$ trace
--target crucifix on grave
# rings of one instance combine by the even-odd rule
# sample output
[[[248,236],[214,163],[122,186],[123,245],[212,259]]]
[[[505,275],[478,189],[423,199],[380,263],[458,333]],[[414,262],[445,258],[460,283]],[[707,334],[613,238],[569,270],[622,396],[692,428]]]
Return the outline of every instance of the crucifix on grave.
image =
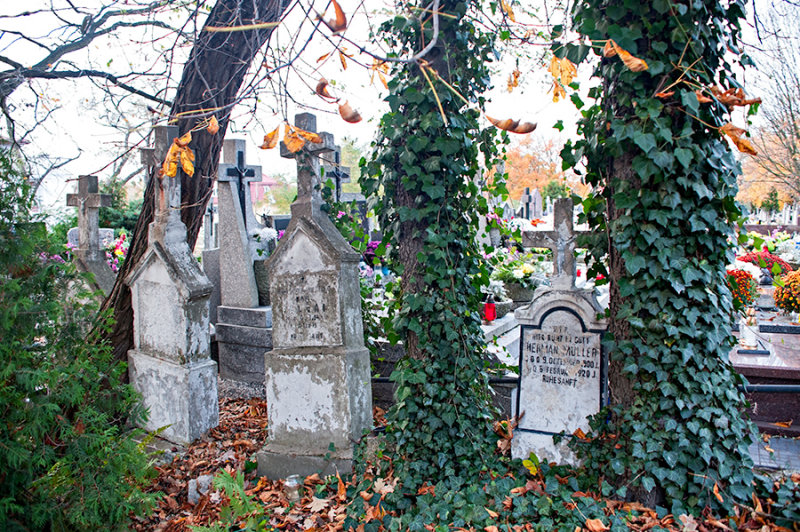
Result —
[[[295,159],[297,163],[297,200],[291,205],[292,216],[304,216],[308,218],[317,218],[322,214],[320,210],[322,200],[320,187],[321,181],[320,163],[319,156],[335,150],[333,135],[326,132],[318,133],[321,143],[306,142],[302,149],[294,153],[288,150],[285,144],[281,141],[280,148],[280,155],[284,158]],[[295,124],[298,128],[311,133],[316,133],[316,117],[310,113],[302,113],[295,116]]]
[[[247,166],[245,162],[245,139],[230,139],[223,142],[223,164],[219,164],[217,182],[222,183],[229,183],[235,188],[239,206],[246,229],[251,230],[258,227],[252,209],[250,183],[262,181],[262,172],[260,166]]]
[[[522,241],[524,247],[531,247],[548,248],[553,251],[554,275],[551,281],[551,286],[555,289],[574,289],[576,270],[574,253],[576,248],[576,237],[584,232],[574,230],[573,217],[573,201],[568,198],[561,198],[554,201],[554,227],[552,231],[522,231]]]
[[[253,269],[254,258],[251,243],[252,233],[262,227],[255,218],[251,201],[250,183],[262,181],[261,166],[250,166],[246,164],[245,150],[246,144],[244,139],[230,139],[223,142],[223,162],[218,166],[217,181],[220,255],[220,288],[222,305],[239,308],[254,308],[259,306],[258,289]]]
[[[335,201],[340,203],[342,194],[342,184],[351,182],[350,167],[341,166],[341,148],[337,144],[334,148],[331,164],[326,164],[323,166],[324,176],[332,179],[335,185]]]

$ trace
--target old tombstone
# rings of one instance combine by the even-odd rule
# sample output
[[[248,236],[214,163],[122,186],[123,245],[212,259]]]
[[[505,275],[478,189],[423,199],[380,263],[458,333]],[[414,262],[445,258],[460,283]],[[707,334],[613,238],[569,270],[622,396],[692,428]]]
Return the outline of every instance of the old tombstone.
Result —
[[[254,267],[253,232],[261,229],[252,208],[249,183],[261,181],[261,168],[245,164],[245,141],[240,139],[225,140],[223,147],[223,162],[218,169],[218,181],[220,301],[216,318],[216,337],[219,354],[220,375],[227,379],[260,384],[264,378],[264,355],[272,346],[272,312],[270,306],[260,306],[258,288]]]
[[[274,347],[266,356],[266,396],[269,420],[267,445],[258,456],[258,473],[273,479],[293,474],[307,475],[316,472],[349,471],[352,466],[353,444],[372,423],[369,355],[364,345],[358,272],[359,254],[352,249],[321,208],[319,155],[333,150],[333,136],[328,133],[319,133],[321,143],[308,142],[299,152],[291,153],[281,143],[281,156],[296,159],[298,171],[298,197],[291,207],[292,217],[285,234],[267,263],[273,304]],[[316,119],[311,113],[296,115],[295,126],[310,132],[316,132]]]
[[[518,217],[524,218],[529,220],[535,217],[533,213],[533,209],[534,197],[531,192],[529,187],[525,187],[522,194],[520,198],[520,210],[518,213]]]
[[[208,207],[204,216],[204,244],[201,256],[202,258],[201,263],[204,272],[212,284],[212,292],[210,296],[210,303],[209,318],[211,324],[217,325],[217,310],[221,302],[220,283],[220,254],[216,215],[217,213],[217,207],[212,203]]]
[[[533,190],[531,201],[531,219],[535,219],[543,217],[543,199],[541,193],[538,188]]]
[[[115,275],[106,261],[105,253],[102,247],[99,224],[99,208],[104,207],[110,207],[112,199],[110,194],[99,194],[98,177],[86,175],[78,177],[78,192],[67,195],[67,206],[78,207],[78,247],[72,251],[77,269],[84,272],[92,273],[94,277],[94,288],[108,294],[115,282]],[[113,228],[110,236],[113,240]]]
[[[156,177],[156,206],[154,218],[148,229],[148,247],[141,261],[124,281],[131,288],[134,317],[134,348],[128,352],[129,375],[132,385],[141,394],[144,405],[149,411],[149,418],[144,428],[154,430],[166,427],[159,436],[176,443],[187,444],[218,424],[217,365],[210,357],[209,342],[209,297],[212,287],[190,250],[186,237],[186,228],[180,217],[181,202],[180,169],[175,177]],[[147,157],[162,160],[179,129],[173,126],[155,127],[155,149],[148,152]]]
[[[523,245],[531,247],[548,247],[553,250],[554,274],[549,287],[538,287],[530,304],[516,311],[515,316],[520,325],[520,347],[519,351],[520,381],[516,396],[516,413],[522,416],[512,442],[512,457],[527,459],[531,452],[541,459],[575,463],[565,441],[555,446],[552,435],[562,432],[571,434],[578,429],[588,429],[586,417],[599,411],[606,393],[606,361],[601,342],[607,323],[597,317],[602,310],[591,290],[582,290],[575,287],[575,267],[574,254],[576,233],[573,229],[573,212],[571,199],[558,199],[554,205],[554,229],[550,231],[523,231]]]

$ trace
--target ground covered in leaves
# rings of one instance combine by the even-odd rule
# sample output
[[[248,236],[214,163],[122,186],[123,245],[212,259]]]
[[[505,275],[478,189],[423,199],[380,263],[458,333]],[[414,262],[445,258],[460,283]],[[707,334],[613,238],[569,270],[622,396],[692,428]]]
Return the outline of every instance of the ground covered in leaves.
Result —
[[[395,489],[397,481],[392,478],[373,478],[369,490],[358,491],[348,478],[334,476],[324,479],[316,475],[306,478],[296,500],[292,500],[282,481],[257,478],[252,454],[265,444],[267,416],[265,401],[258,399],[220,398],[220,425],[181,453],[176,449],[163,455],[168,461],[156,467],[157,475],[148,491],[163,493],[156,510],[148,518],[136,520],[133,530],[140,531],[179,532],[223,522],[219,530],[277,530],[334,531],[343,530],[349,501],[356,497],[362,501],[367,512],[357,530],[368,530],[387,515],[383,503],[384,497]],[[618,529],[623,521],[624,528],[636,531],[659,530],[694,532],[739,530],[764,531],[800,530],[800,523],[793,528],[777,527],[769,516],[769,501],[754,499],[751,507],[737,507],[735,516],[723,521],[705,513],[700,517],[667,515],[639,504],[605,498],[597,493],[575,491],[561,500],[562,508],[573,513],[582,526],[569,526],[568,530],[598,532]],[[515,507],[543,497],[552,505],[555,492],[542,474],[518,479],[502,500],[484,510],[488,519],[495,523],[478,528],[487,532],[543,530],[536,521],[522,524],[512,517]],[[189,483],[204,474],[219,477],[214,486],[194,503],[189,501]],[[498,449],[506,449],[509,430],[498,430]],[[569,477],[555,476],[560,494],[572,483]],[[436,499],[434,486],[424,486],[418,496]],[[426,525],[425,530],[475,530],[466,528]],[[384,422],[382,410],[376,408],[376,423]],[[586,507],[601,508],[600,512],[584,515]],[[800,475],[794,474],[791,480],[800,484]],[[237,478],[244,491],[237,492]]]

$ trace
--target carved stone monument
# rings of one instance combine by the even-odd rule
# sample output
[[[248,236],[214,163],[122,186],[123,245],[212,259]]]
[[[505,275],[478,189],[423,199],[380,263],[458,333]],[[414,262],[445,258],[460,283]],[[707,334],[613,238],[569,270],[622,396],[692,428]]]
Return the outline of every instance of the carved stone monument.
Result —
[[[258,455],[259,473],[273,479],[292,474],[308,475],[317,472],[349,471],[352,466],[353,443],[372,425],[372,405],[369,355],[364,346],[358,273],[359,254],[354,251],[321,209],[319,154],[333,150],[333,136],[328,133],[320,133],[321,143],[308,142],[298,153],[290,153],[282,143],[281,156],[296,159],[298,170],[298,196],[291,208],[292,218],[284,236],[267,262],[273,305],[274,347],[266,356],[266,394],[269,421],[267,447]],[[311,113],[296,115],[296,126],[309,132],[316,132],[316,119]]]
[[[98,180],[97,176],[79,176],[77,193],[67,194],[67,206],[78,207],[78,246],[73,252],[77,270],[94,274],[94,284],[93,288],[101,290],[107,295],[115,283],[115,275],[106,261],[105,254],[100,237],[99,220],[99,208],[111,206],[112,199],[111,195],[99,193]]]
[[[520,325],[520,383],[516,397],[516,413],[522,416],[512,441],[512,457],[526,459],[532,451],[541,459],[572,463],[576,461],[564,442],[555,445],[551,436],[563,431],[570,435],[579,428],[585,430],[589,427],[586,417],[599,411],[606,393],[606,358],[600,342],[607,327],[605,321],[597,317],[602,310],[591,290],[582,290],[575,287],[575,266],[574,255],[576,234],[573,228],[573,212],[571,199],[558,199],[554,205],[554,231],[523,231],[523,245],[530,247],[547,247],[552,249],[555,272],[550,287],[538,287],[531,303],[515,311],[515,316]]]
[[[261,167],[245,165],[245,141],[241,139],[224,140],[223,151],[223,163],[218,166],[219,256],[220,288],[220,305],[217,309],[216,335],[219,352],[220,374],[223,378],[252,383],[262,383],[264,378],[264,355],[272,346],[272,309],[268,306],[259,306],[259,297],[254,270],[254,259],[251,242],[253,232],[262,227],[256,219],[251,202],[250,183],[261,181]]]
[[[210,358],[209,339],[209,297],[212,287],[191,252],[186,237],[186,228],[180,218],[181,198],[180,173],[173,177],[156,178],[156,212],[148,234],[148,247],[141,261],[124,281],[131,287],[134,316],[134,348],[128,352],[130,382],[142,396],[144,405],[149,411],[149,418],[144,428],[154,430],[167,426],[160,435],[167,440],[182,444],[190,443],[218,424],[217,366]],[[174,126],[155,127],[155,150],[147,156],[162,160],[178,131]]]

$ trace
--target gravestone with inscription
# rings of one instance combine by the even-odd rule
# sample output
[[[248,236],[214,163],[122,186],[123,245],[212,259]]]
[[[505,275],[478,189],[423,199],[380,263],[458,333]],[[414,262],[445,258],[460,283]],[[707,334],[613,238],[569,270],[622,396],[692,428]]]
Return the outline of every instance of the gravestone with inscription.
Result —
[[[575,262],[574,257],[576,233],[573,228],[573,212],[571,199],[558,199],[554,205],[554,227],[552,231],[526,231],[522,233],[523,245],[527,247],[547,247],[553,250],[554,272],[550,286],[538,287],[530,304],[517,310],[515,316],[520,325],[520,384],[517,390],[515,405],[517,414],[522,416],[512,442],[512,457],[527,459],[531,452],[541,459],[559,462],[575,463],[575,459],[564,441],[557,445],[553,441],[552,435],[564,432],[570,435],[578,429],[587,430],[587,417],[599,411],[606,393],[606,358],[600,343],[607,327],[605,321],[597,317],[602,311],[592,290],[576,289],[575,284]]]
[[[94,278],[93,288],[108,294],[114,285],[115,275],[107,263],[99,226],[99,208],[111,206],[112,197],[108,194],[100,194],[97,176],[84,175],[79,177],[77,193],[67,194],[67,206],[78,207],[78,238],[77,247],[73,251],[75,265],[78,270],[93,274]],[[106,229],[104,236],[108,236],[108,231],[111,231],[111,239],[113,239],[113,229]]]
[[[264,378],[264,355],[272,346],[272,311],[270,306],[260,306],[254,266],[253,233],[262,228],[254,214],[251,200],[250,183],[261,181],[261,166],[248,166],[245,162],[245,141],[241,139],[224,140],[223,149],[223,161],[218,168],[218,184],[220,304],[217,308],[216,319],[216,336],[219,355],[220,375],[227,379],[260,384]]]
[[[218,423],[217,364],[210,358],[209,335],[209,297],[212,287],[190,250],[186,236],[186,227],[181,220],[181,174],[180,169],[175,177],[155,176],[156,204],[154,219],[148,230],[148,247],[142,259],[124,281],[131,288],[134,317],[134,348],[128,352],[129,380],[141,396],[150,416],[143,428],[154,430],[166,427],[159,436],[176,443],[189,444]],[[177,136],[179,128],[172,126],[155,127],[155,149],[152,155],[158,159],[164,158],[171,143]]]
[[[341,235],[321,207],[319,155],[333,149],[333,136],[328,133],[319,133],[320,143],[308,143],[296,153],[290,153],[282,143],[281,156],[296,159],[298,171],[298,197],[291,207],[292,217],[285,234],[267,263],[273,307],[273,350],[266,354],[266,396],[269,420],[267,445],[258,455],[259,474],[274,479],[293,474],[307,475],[317,472],[349,471],[352,467],[353,444],[372,423],[372,405],[369,355],[364,345],[358,267],[360,256]],[[310,132],[316,132],[316,119],[311,113],[296,115],[295,126]]]

